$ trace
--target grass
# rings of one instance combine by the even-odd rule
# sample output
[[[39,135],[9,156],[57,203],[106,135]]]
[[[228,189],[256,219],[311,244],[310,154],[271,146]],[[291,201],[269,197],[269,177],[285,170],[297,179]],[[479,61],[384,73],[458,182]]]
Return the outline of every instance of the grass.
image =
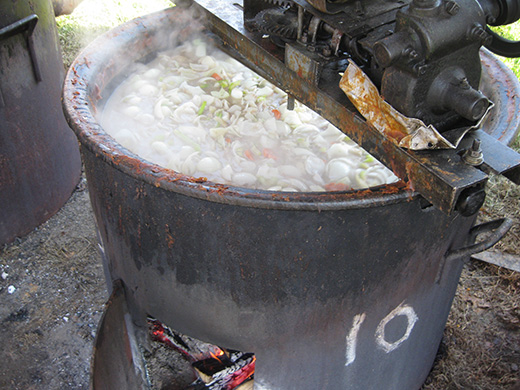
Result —
[[[59,36],[63,54],[64,65],[67,69],[74,60],[80,50],[98,36],[116,26],[134,18],[166,8],[173,6],[173,2],[165,0],[84,0],[74,11],[71,15],[63,15],[56,18]]]
[[[500,35],[505,38],[513,41],[520,40],[520,22],[516,22],[505,26],[494,27],[493,30]],[[510,58],[500,57],[503,62],[514,72],[516,76],[520,79],[520,58]]]
[[[480,217],[484,220],[489,220],[507,217],[511,218],[516,222],[510,230],[504,237],[495,247],[503,252],[514,254],[520,256],[520,186],[513,183],[501,175],[491,175],[487,185],[486,195],[486,200],[481,212]],[[520,135],[511,146],[515,150],[520,151]]]

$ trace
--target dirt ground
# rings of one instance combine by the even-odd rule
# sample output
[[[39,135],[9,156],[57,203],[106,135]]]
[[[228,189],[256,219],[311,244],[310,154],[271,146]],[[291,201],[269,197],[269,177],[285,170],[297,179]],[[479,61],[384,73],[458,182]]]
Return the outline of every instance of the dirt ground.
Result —
[[[102,266],[98,254],[94,223],[87,192],[82,181],[68,202],[54,217],[28,235],[0,249],[0,302],[0,363],[0,389],[88,389],[90,356],[96,330],[107,296]]]
[[[103,269],[98,251],[94,221],[84,177],[70,199],[56,215],[29,234],[8,245],[0,246],[0,389],[46,390],[89,388],[89,373],[93,342],[107,296]],[[472,260],[465,266],[435,364],[422,390],[456,390],[460,389],[491,390],[520,390],[520,273]],[[489,197],[494,205],[501,202],[505,205],[503,209],[486,208],[482,213],[484,220],[511,214],[511,210],[520,210],[520,191],[493,180]],[[498,249],[519,256],[520,218],[515,216],[517,224]]]

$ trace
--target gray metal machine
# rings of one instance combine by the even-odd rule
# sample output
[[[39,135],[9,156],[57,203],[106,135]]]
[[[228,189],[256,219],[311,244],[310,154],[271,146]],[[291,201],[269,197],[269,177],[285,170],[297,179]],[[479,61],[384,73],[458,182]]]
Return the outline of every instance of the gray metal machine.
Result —
[[[370,0],[244,0],[242,4],[232,2],[196,0],[207,13],[204,17],[217,38],[235,56],[296,98],[317,111],[388,166],[412,188],[446,213],[456,210],[467,215],[477,212],[485,199],[483,188],[489,172],[504,174],[516,183],[520,182],[520,156],[502,143],[478,130],[480,122],[492,106],[492,101],[480,90],[481,74],[481,50],[483,46],[495,53],[512,57],[520,55],[520,44],[503,38],[491,30],[489,26],[508,24],[520,19],[520,0],[400,0],[392,1]],[[387,133],[383,135],[370,124],[361,132],[349,122],[356,110],[339,87],[341,75],[351,62],[360,67],[378,89],[383,99],[404,116],[421,120],[425,126],[432,126],[447,139],[458,139],[451,150],[439,150],[438,145],[429,141],[421,151],[403,147]]]

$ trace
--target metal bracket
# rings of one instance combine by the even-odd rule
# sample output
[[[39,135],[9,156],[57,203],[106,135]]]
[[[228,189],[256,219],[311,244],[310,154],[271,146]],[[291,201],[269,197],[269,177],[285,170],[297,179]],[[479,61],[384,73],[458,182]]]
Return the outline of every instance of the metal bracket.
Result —
[[[99,325],[98,331],[95,339],[91,365],[90,388],[94,390],[126,389],[145,390],[152,389],[147,377],[143,356],[139,349],[135,328],[128,310],[123,284],[121,280],[115,280],[113,284],[112,293],[108,301]]]
[[[520,184],[520,155],[492,136],[481,130],[473,130],[461,142],[460,147],[464,150],[469,149],[475,140],[479,140],[481,150],[483,157],[483,162],[480,167],[484,172],[489,173],[499,174],[503,175],[516,184]]]
[[[0,29],[0,40],[4,40],[21,33],[24,36],[27,46],[31,60],[33,72],[36,81],[38,82],[42,81],[42,78],[38,63],[33,41],[32,34],[34,30],[38,20],[38,16],[36,14],[32,14],[13,23],[7,26]]]
[[[471,260],[477,260],[491,264],[511,270],[516,272],[520,272],[520,256],[505,253],[495,250],[489,250],[476,254],[472,255]]]

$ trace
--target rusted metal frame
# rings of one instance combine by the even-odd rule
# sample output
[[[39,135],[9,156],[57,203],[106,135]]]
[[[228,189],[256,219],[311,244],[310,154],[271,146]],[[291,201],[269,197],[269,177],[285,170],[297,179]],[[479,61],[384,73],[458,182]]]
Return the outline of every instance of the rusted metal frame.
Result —
[[[414,152],[400,148],[376,129],[368,124],[348,106],[336,100],[323,91],[311,85],[288,68],[256,42],[249,38],[243,28],[240,9],[213,7],[212,2],[197,0],[206,14],[204,18],[210,31],[216,34],[233,56],[320,114],[381,161],[414,190],[418,192],[434,205],[447,214],[453,212],[462,191],[468,188],[481,186],[487,181],[487,175],[481,171],[463,163],[455,150]]]

